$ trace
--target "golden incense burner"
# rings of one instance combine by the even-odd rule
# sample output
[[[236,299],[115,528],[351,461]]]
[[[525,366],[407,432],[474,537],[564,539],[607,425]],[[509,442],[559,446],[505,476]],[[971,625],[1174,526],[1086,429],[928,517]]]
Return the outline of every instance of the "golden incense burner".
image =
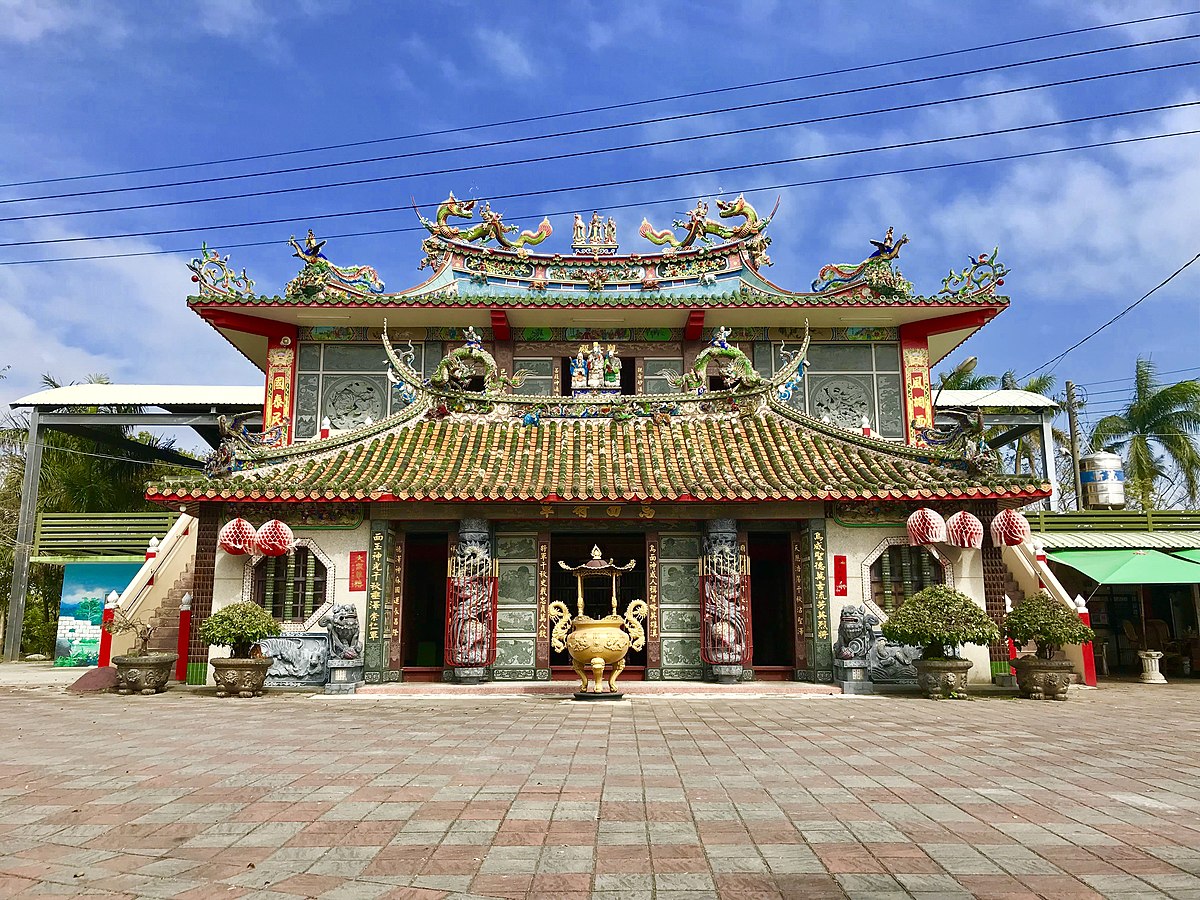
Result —
[[[549,615],[553,622],[552,645],[556,651],[569,650],[572,666],[581,679],[580,694],[616,694],[616,680],[625,668],[625,658],[630,648],[641,650],[645,643],[645,635],[640,620],[644,620],[649,610],[642,599],[631,600],[623,617],[617,613],[619,575],[633,569],[636,564],[634,560],[623,566],[616,566],[612,560],[604,561],[598,546],[593,546],[592,559],[575,568],[559,560],[559,566],[577,577],[577,614],[573,619],[566,604],[558,600],[549,605]],[[610,577],[612,614],[598,620],[584,615],[584,579],[591,577]],[[605,689],[604,670],[608,665],[613,668]],[[589,688],[589,670],[593,678]]]

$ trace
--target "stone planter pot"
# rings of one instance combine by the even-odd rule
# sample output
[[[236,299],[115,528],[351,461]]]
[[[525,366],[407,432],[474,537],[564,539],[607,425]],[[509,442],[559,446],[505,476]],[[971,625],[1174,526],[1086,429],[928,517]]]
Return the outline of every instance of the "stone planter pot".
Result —
[[[1070,660],[1046,659],[1026,655],[1015,663],[1017,683],[1021,697],[1038,700],[1059,700],[1064,701],[1068,699],[1068,689],[1073,668]]]
[[[112,663],[117,671],[118,684],[117,693],[124,695],[139,693],[143,695],[151,695],[165,691],[173,672],[179,654],[173,653],[156,653],[146,656],[136,656],[128,655],[112,657]]]
[[[970,660],[954,659],[920,659],[915,661],[918,687],[930,699],[965,699],[968,691],[967,673],[973,664]]]
[[[274,661],[271,656],[254,659],[223,658],[210,660],[213,666],[218,697],[235,696],[246,698],[261,696],[267,673]]]

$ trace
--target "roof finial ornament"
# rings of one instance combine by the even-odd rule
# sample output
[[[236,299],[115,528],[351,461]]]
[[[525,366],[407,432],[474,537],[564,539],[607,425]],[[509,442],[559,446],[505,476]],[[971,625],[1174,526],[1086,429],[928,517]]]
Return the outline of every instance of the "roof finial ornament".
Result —
[[[610,216],[606,219],[597,211],[593,211],[590,221],[586,222],[582,214],[576,213],[572,231],[572,249],[576,254],[596,257],[616,254],[618,249],[616,234],[617,226],[614,218]]]
[[[869,242],[877,248],[867,259],[875,259],[891,260],[897,258],[901,247],[910,240],[905,233],[899,240],[893,243],[894,227],[889,227],[882,241],[873,240]]]

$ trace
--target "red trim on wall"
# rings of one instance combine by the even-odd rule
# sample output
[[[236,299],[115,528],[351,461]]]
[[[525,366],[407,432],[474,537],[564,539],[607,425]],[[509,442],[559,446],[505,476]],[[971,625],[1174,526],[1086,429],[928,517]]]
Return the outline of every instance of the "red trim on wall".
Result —
[[[264,336],[277,340],[286,336],[295,341],[298,333],[298,326],[291,323],[261,318],[221,309],[206,308],[198,310],[199,315],[217,328]]]
[[[689,312],[684,331],[684,336],[685,340],[693,341],[701,339],[704,326],[705,318],[705,310],[699,309],[694,309]]]
[[[507,341],[511,339],[511,329],[506,310],[493,308],[491,311],[491,323],[494,339],[498,341]]]

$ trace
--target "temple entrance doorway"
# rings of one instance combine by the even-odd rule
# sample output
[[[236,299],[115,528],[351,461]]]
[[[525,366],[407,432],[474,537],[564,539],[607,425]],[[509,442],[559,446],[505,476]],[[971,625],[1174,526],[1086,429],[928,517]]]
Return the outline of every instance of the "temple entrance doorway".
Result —
[[[791,680],[795,663],[795,616],[790,564],[790,536],[786,533],[752,533],[748,535],[747,551],[750,559],[751,622],[753,641],[752,664],[758,680]]]
[[[444,659],[445,621],[448,542],[447,532],[407,533],[397,537],[405,541],[405,556],[402,625],[403,660],[405,680],[440,680]]]
[[[574,566],[590,559],[593,546],[598,546],[605,560],[611,559],[618,565],[623,565],[633,558],[636,562],[634,569],[619,580],[618,614],[622,616],[632,599],[646,599],[645,535],[641,533],[624,533],[598,532],[585,534],[552,534],[550,545],[550,601],[562,600],[574,616],[577,606],[577,579],[558,565],[560,560]],[[606,578],[585,579],[585,615],[598,619],[611,614],[611,582]],[[626,658],[627,665],[620,679],[643,680],[646,661],[645,647],[641,651],[630,650]],[[576,679],[568,651],[557,652],[551,649],[552,676],[557,680]]]

